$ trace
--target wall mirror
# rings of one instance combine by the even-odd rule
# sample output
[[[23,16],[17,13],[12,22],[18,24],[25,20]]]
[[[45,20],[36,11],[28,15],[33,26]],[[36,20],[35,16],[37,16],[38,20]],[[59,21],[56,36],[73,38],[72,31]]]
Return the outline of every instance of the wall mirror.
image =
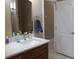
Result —
[[[6,36],[11,36],[13,32],[17,33],[18,32],[23,32],[21,33],[27,32],[28,32],[28,33],[33,31],[34,35],[36,35],[37,37],[37,35],[42,37],[43,35],[44,37],[44,28],[43,30],[44,26],[43,22],[44,24],[44,19],[43,8],[44,4],[43,3],[42,4],[43,0],[5,0],[5,5],[6,3],[5,8],[5,25],[6,23],[5,28],[6,26],[5,30],[6,34],[5,32]],[[37,21],[38,20],[40,21]]]
[[[12,33],[15,32],[16,33],[21,31],[22,33],[27,32],[32,32],[33,30],[32,16],[32,2],[28,0],[11,0],[10,3],[10,9],[11,23],[12,29]]]

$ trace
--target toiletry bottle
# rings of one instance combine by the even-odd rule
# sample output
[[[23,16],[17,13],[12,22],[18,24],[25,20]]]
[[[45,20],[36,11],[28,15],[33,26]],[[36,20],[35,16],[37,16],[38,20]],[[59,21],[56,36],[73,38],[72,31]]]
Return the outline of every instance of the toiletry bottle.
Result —
[[[9,43],[9,39],[8,35],[5,39],[5,44],[8,44]]]
[[[20,42],[20,37],[19,33],[17,33],[16,40],[18,42]]]

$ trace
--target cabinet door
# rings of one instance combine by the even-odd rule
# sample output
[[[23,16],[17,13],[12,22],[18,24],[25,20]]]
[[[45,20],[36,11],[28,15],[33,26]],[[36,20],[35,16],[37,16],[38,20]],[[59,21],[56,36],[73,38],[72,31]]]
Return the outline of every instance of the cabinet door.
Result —
[[[9,59],[22,59],[22,56],[15,56],[17,57],[6,58]]]
[[[48,59],[48,54],[44,53],[36,57],[30,57],[30,59]]]
[[[22,59],[28,59],[28,56],[26,52],[22,54]]]
[[[28,56],[26,52],[22,53],[18,55],[8,58],[6,59],[28,59]]]
[[[34,49],[33,48],[30,52],[29,50],[28,56],[29,58],[27,59],[48,59],[48,44],[44,44],[46,45],[43,45]]]
[[[23,56],[18,56],[13,58],[11,59],[22,59]]]

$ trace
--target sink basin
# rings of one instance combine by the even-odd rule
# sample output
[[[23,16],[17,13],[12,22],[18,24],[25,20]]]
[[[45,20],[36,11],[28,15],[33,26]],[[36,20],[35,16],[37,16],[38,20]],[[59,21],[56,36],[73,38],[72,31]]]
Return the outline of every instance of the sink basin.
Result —
[[[40,40],[31,39],[27,39],[25,40],[21,40],[20,43],[23,44],[31,44],[29,45],[33,44],[31,45],[36,44],[37,44],[41,42]]]

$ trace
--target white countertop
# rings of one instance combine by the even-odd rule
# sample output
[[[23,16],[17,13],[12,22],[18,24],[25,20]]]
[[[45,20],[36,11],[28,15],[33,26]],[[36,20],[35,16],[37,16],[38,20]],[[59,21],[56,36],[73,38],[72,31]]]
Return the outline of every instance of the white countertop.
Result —
[[[32,39],[26,40],[25,39],[24,43],[19,43],[15,41],[16,42],[12,42],[6,45],[5,48],[5,57],[7,58],[13,56],[22,52],[27,51],[36,47],[40,46],[49,42],[50,41],[45,39],[33,37]]]

